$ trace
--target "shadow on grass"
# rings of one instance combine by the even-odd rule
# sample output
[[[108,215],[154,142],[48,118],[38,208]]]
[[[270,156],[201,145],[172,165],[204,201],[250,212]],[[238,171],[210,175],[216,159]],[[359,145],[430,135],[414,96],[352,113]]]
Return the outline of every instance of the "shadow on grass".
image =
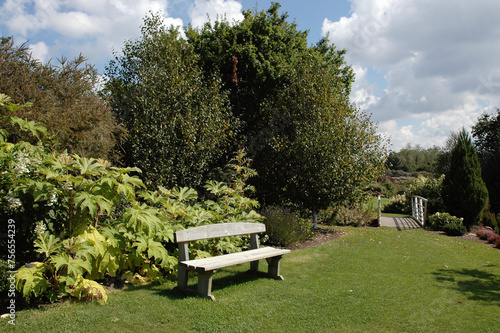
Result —
[[[441,269],[434,273],[436,280],[443,283],[451,283],[450,289],[458,291],[462,293],[470,300],[486,302],[500,307],[500,276],[477,269]]]
[[[220,269],[213,275],[212,288],[212,292],[236,285],[241,285],[245,283],[264,278],[273,279],[265,273],[261,272],[237,272],[221,269]],[[191,297],[197,297],[196,288],[197,290],[197,273],[194,280],[196,282],[188,284],[188,291],[180,290],[176,287],[169,289],[158,290],[157,294],[167,297],[170,299],[183,299]],[[191,271],[190,274],[194,274]]]

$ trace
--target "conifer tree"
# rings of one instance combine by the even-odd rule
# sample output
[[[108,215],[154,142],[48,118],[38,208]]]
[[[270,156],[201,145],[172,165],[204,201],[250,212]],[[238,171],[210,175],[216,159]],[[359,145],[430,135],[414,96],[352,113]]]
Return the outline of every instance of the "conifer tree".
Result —
[[[482,213],[486,206],[488,201],[488,192],[484,182],[481,177],[481,168],[477,154],[470,135],[463,129],[458,135],[450,156],[450,163],[446,173],[442,191],[444,203],[449,213],[456,216],[464,218],[463,223],[468,229],[480,220]]]

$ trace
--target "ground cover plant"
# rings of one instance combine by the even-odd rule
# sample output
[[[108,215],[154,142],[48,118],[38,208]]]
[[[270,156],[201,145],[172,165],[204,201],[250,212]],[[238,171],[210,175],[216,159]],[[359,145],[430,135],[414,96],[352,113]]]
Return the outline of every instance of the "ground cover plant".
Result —
[[[500,254],[498,250],[483,244],[431,233],[421,229],[401,231],[389,228],[355,228],[345,227],[343,237],[318,246],[293,251],[282,260],[282,271],[285,281],[257,278],[244,273],[249,268],[244,265],[220,270],[214,280],[214,294],[218,300],[214,302],[174,292],[174,282],[110,292],[107,304],[103,306],[93,303],[66,303],[18,312],[14,332],[50,331],[55,332],[137,332],[321,332],[498,332],[498,312],[500,305]]]

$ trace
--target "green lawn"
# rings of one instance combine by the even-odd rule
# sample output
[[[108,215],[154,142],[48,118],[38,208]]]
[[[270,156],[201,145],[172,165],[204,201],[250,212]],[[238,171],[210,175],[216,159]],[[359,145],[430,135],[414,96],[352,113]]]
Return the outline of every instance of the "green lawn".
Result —
[[[249,266],[244,265],[221,270],[214,276],[213,291],[216,302],[175,293],[172,289],[176,283],[170,282],[160,286],[149,286],[111,292],[107,305],[66,303],[39,309],[18,312],[14,332],[282,332],[500,332],[500,251],[482,244],[434,234],[418,229],[402,231],[386,228],[344,228],[346,235],[333,241],[315,247],[293,251],[282,259],[283,281],[255,277],[243,273]]]

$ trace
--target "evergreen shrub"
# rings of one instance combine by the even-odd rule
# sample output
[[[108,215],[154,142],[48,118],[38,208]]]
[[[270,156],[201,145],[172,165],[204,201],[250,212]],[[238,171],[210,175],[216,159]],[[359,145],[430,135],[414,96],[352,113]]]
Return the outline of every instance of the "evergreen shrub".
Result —
[[[463,217],[465,226],[469,229],[474,225],[480,222],[483,212],[488,204],[488,191],[481,175],[481,168],[477,154],[471,138],[464,129],[458,135],[454,146],[451,152],[449,166],[442,187],[442,194],[446,210],[452,214]]]

